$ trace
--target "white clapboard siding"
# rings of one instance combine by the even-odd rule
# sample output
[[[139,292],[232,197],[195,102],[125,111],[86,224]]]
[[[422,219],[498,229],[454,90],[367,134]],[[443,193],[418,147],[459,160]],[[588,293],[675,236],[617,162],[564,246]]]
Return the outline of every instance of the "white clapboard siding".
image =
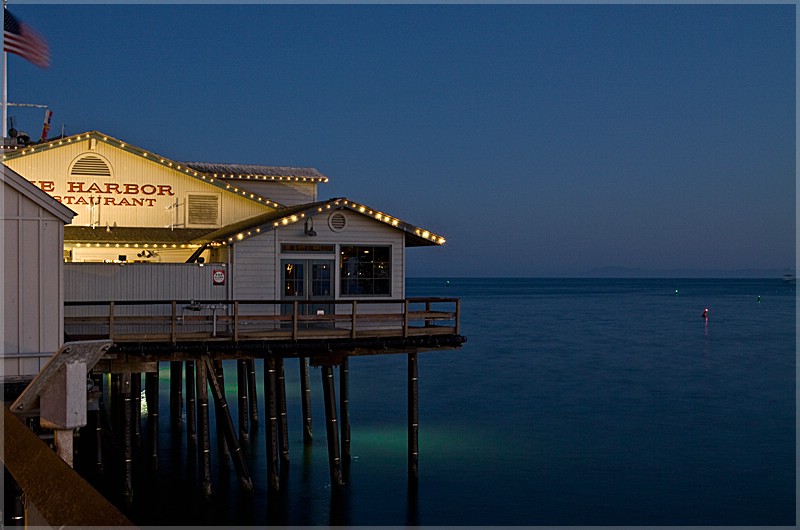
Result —
[[[163,227],[173,225],[188,227],[219,227],[272,210],[268,207],[232,192],[239,183],[224,183],[230,186],[230,191],[209,184],[200,179],[189,176],[174,168],[166,167],[157,160],[152,161],[101,141],[88,140],[76,141],[58,148],[41,148],[40,152],[4,161],[7,165],[55,197],[79,214],[73,220],[73,225],[86,226],[94,222],[102,226],[108,225],[144,227]],[[188,195],[219,197],[219,218],[207,224],[188,225]],[[110,168],[110,176],[71,176],[70,171],[74,162],[87,154],[102,158]],[[87,189],[95,182],[103,190],[108,183],[118,184],[121,191],[126,184],[140,188],[145,185],[155,186],[156,192],[151,194],[95,193],[82,193],[75,191],[77,185],[69,182],[84,183],[82,188]],[[127,198],[145,200],[144,206],[121,206],[105,203],[105,199],[114,199],[118,203]],[[88,201],[89,195],[101,198],[101,204],[90,209],[88,205],[77,203],[79,196]],[[167,209],[177,201],[177,212]]]
[[[276,287],[275,278],[279,273],[276,263],[275,241],[275,231],[269,231],[242,241],[236,244],[233,249],[233,262],[235,273],[233,288],[234,299],[241,300],[266,300],[271,301],[280,298]],[[274,306],[267,307],[248,305],[242,305],[239,310],[243,314],[265,313],[274,314]]]
[[[36,374],[53,353],[60,347],[63,338],[62,279],[62,253],[64,220],[59,218],[39,202],[35,202],[21,191],[24,187],[14,188],[4,180],[2,185],[3,231],[3,287],[3,377],[27,376]],[[25,182],[32,192],[40,193]],[[3,178],[14,178],[10,175]]]

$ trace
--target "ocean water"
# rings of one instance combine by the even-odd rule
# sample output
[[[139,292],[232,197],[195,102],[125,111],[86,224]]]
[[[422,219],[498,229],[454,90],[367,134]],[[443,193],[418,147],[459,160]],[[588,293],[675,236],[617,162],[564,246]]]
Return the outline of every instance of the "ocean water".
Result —
[[[133,506],[124,508],[139,525],[583,525],[795,525],[796,419],[796,325],[795,285],[778,280],[598,279],[408,279],[408,296],[450,296],[462,299],[462,333],[469,339],[462,349],[419,354],[419,482],[410,488],[407,473],[407,359],[405,354],[350,358],[350,411],[352,460],[346,473],[347,485],[339,492],[330,489],[320,370],[311,368],[315,438],[310,448],[303,445],[297,361],[286,360],[290,452],[291,464],[281,494],[267,494],[263,394],[259,394],[260,427],[244,450],[255,487],[253,494],[241,491],[231,465],[219,464],[212,433],[212,498],[203,500],[195,483],[194,460],[185,456],[185,433],[174,433],[168,424],[168,367],[161,370],[159,471],[153,474],[137,463]],[[236,419],[235,364],[225,362],[229,404]],[[107,479],[103,492],[119,502]],[[708,308],[708,321],[700,316]]]

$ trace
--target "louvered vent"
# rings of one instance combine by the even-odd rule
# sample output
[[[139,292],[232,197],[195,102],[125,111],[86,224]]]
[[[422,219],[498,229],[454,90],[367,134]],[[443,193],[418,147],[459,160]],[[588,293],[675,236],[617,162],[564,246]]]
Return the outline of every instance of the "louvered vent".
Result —
[[[74,176],[111,177],[111,170],[107,162],[101,157],[94,155],[86,155],[75,161],[72,167],[70,174]]]
[[[210,195],[188,194],[188,225],[213,225],[215,226],[219,224],[219,195]]]
[[[339,212],[334,212],[329,216],[328,221],[329,226],[333,232],[339,232],[343,231],[346,227],[347,223],[347,218],[343,213]]]

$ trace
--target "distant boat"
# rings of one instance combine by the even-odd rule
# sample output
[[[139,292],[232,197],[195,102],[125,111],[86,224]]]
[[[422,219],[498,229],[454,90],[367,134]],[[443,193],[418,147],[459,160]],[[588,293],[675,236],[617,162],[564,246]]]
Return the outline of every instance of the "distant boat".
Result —
[[[784,274],[783,278],[786,283],[793,283],[795,279],[793,274],[790,272],[788,272]]]

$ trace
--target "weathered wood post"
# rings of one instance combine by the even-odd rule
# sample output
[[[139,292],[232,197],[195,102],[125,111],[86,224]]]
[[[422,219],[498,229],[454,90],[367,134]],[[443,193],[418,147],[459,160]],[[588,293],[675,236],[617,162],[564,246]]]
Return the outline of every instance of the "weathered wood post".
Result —
[[[247,389],[247,381],[248,371],[246,359],[237,359],[237,381],[238,403],[238,419],[240,444],[244,445],[248,442],[249,432],[248,394]]]
[[[148,414],[147,419],[148,445],[150,456],[150,466],[153,471],[157,470],[158,466],[158,429],[159,407],[159,376],[157,368],[155,372],[147,372],[145,378],[145,389],[147,409]]]
[[[418,366],[417,353],[409,353],[408,358],[408,471],[410,479],[414,480],[418,479],[418,391]]]
[[[312,429],[311,394],[309,379],[309,363],[308,358],[299,357],[300,369],[301,395],[303,423],[303,436],[304,442],[307,446],[312,443]]]
[[[138,450],[141,446],[141,373],[131,373],[131,380],[132,414],[132,441],[134,450]]]
[[[187,453],[193,454],[197,447],[197,432],[196,409],[196,391],[195,361],[185,361],[186,385],[186,423],[187,445]]]
[[[218,431],[221,431],[231,451],[230,455],[241,484],[247,491],[252,491],[253,487],[241,448],[236,437],[235,430],[227,401],[225,397],[224,388],[220,386],[218,380],[214,378],[210,378],[212,394],[215,401],[216,419],[218,427]],[[210,359],[204,355],[204,362],[209,370],[213,369]],[[224,458],[222,454],[219,457]]]
[[[286,398],[284,363],[283,358],[277,356],[276,361],[276,373],[277,391],[279,448],[280,452],[281,468],[281,474],[288,470],[289,458],[288,433],[287,407]]]
[[[223,421],[216,420],[217,445],[219,452],[220,462],[227,462],[227,457],[229,453],[228,445],[223,430]],[[223,393],[225,388],[223,367],[222,360],[217,359],[213,361],[213,365],[209,365],[209,374],[212,374]],[[224,412],[220,408],[220,402],[214,399],[215,409],[215,418],[220,418]]]
[[[277,408],[276,376],[275,359],[273,355],[267,355],[264,360],[264,392],[266,424],[265,429],[268,487],[273,491],[279,491],[278,457]]]
[[[351,461],[350,442],[349,405],[349,361],[347,356],[343,357],[339,372],[340,394],[340,422],[342,449],[342,458],[345,463]]]
[[[122,404],[123,413],[122,417],[123,425],[122,433],[123,461],[123,495],[126,502],[131,503],[133,495],[133,473],[132,450],[132,435],[133,407],[131,395],[131,373],[123,373],[120,379],[120,390],[122,397]]]
[[[248,387],[249,409],[250,413],[250,422],[253,427],[254,432],[258,423],[258,404],[256,380],[255,359],[252,357],[247,359],[248,379],[247,385]]]
[[[205,496],[211,495],[211,476],[209,420],[208,399],[208,371],[205,362],[197,362],[195,367],[196,369],[196,389],[198,425],[198,472],[201,482],[201,487]]]
[[[179,361],[170,361],[170,410],[171,424],[179,430],[182,426],[182,376],[182,363]]]
[[[338,487],[343,485],[342,470],[339,445],[339,435],[336,414],[336,408],[335,387],[333,377],[333,369],[331,365],[322,366],[322,378],[326,420],[327,442],[329,458],[329,467],[332,487]]]

